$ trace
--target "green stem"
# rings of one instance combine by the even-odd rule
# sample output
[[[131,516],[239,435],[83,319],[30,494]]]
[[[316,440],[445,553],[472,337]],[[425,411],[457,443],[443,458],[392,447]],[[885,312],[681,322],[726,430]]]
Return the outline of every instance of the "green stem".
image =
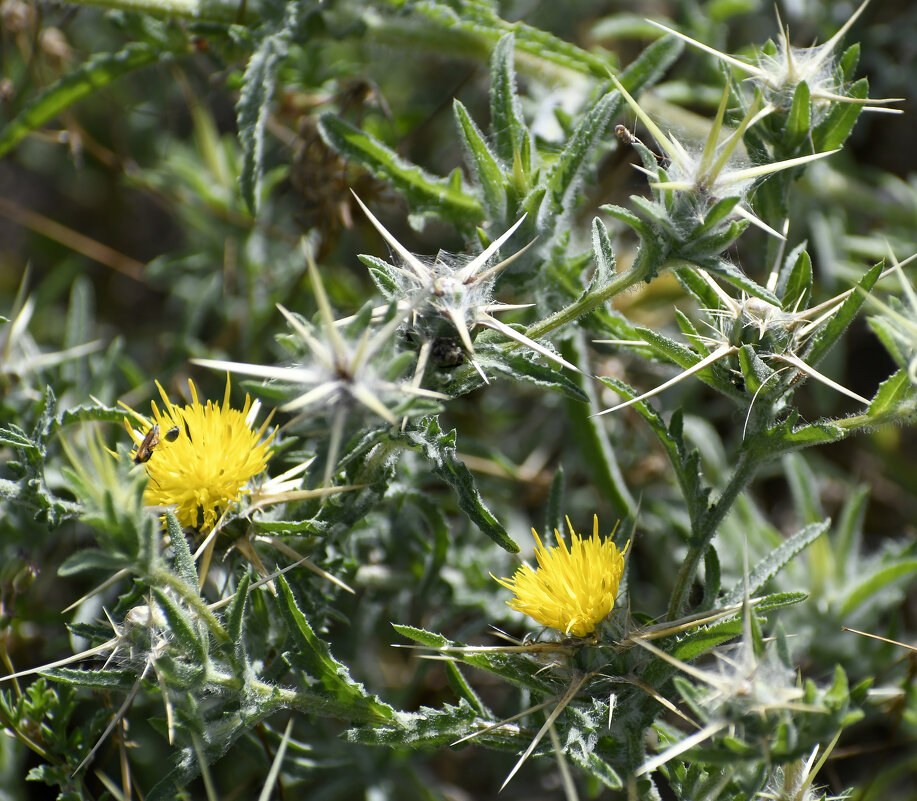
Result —
[[[594,310],[611,298],[642,280],[649,274],[649,265],[635,265],[631,269],[617,275],[605,286],[584,295],[578,300],[528,328],[524,333],[528,338],[536,339],[549,333]],[[664,263],[659,269],[659,271],[671,265]]]
[[[672,620],[679,618],[684,614],[691,585],[698,567],[720,524],[735,502],[738,496],[751,481],[761,461],[748,451],[743,451],[732,477],[715,502],[709,506],[694,527],[693,540],[675,582],[667,613],[667,619]]]

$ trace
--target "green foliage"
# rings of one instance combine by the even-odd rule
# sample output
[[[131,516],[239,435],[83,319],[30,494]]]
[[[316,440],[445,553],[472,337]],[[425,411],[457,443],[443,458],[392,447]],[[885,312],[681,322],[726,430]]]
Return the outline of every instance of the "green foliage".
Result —
[[[850,754],[879,734],[891,753],[912,734],[916,702],[895,641],[913,640],[906,609],[916,574],[912,424],[917,416],[917,292],[908,254],[915,250],[913,186],[866,162],[856,123],[870,105],[859,45],[790,49],[786,32],[731,56],[709,48],[769,22],[754,2],[662,3],[667,31],[627,13],[597,19],[586,5],[518,7],[484,0],[202,3],[165,0],[44,20],[23,3],[3,7],[0,155],[8,169],[0,220],[17,233],[0,256],[24,274],[0,285],[0,653],[1,796],[24,799],[33,780],[65,799],[266,796],[274,785],[318,798],[493,796],[506,778],[527,798],[563,785],[566,797],[809,800],[824,760],[839,741]],[[627,555],[615,607],[584,637],[537,627],[506,603],[522,559],[545,575],[545,550],[532,557],[530,528],[550,550],[590,529],[592,519]],[[911,763],[845,759],[830,775],[846,787],[894,785]],[[574,572],[558,583],[568,606],[588,595]],[[267,471],[244,472],[256,458],[247,434],[271,449]],[[203,508],[216,511],[212,527],[181,525]],[[838,29],[826,6],[811,21],[822,34]],[[69,643],[58,611],[75,600]],[[199,403],[177,399],[192,374]],[[878,48],[864,25],[864,62]]]

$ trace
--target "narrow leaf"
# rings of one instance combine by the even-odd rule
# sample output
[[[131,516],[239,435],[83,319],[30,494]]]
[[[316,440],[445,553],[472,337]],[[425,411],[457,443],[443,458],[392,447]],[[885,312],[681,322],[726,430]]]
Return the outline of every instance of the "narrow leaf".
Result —
[[[783,569],[798,554],[829,529],[830,520],[807,525],[788,538],[773,550],[753,568],[747,579],[748,592],[752,594]],[[744,596],[746,584],[744,577],[721,599],[721,604],[726,606],[740,602]]]
[[[121,76],[155,62],[171,54],[160,50],[146,43],[132,42],[116,53],[103,53],[94,55],[79,67],[42,92],[0,131],[0,158],[14,147],[29,133],[45,124],[79,100],[108,85]]]
[[[477,224],[484,218],[483,209],[478,201],[468,193],[454,189],[448,180],[431,175],[418,166],[404,159],[381,142],[332,114],[324,114],[319,121],[319,132],[327,145],[346,158],[360,165],[377,177],[392,184],[406,199],[413,212],[417,213],[432,212],[458,225]]]
[[[505,220],[507,211],[507,202],[505,184],[506,178],[502,169],[496,158],[487,145],[481,132],[470,117],[467,110],[457,98],[454,102],[454,112],[465,147],[469,162],[475,174],[482,193],[485,214],[488,220],[496,222]]]
[[[264,165],[265,132],[279,67],[288,50],[289,34],[285,30],[264,37],[249,60],[243,76],[242,87],[236,107],[237,124],[240,142],[243,150],[243,164],[239,180],[243,197],[249,209],[254,213],[259,208]]]
[[[420,446],[434,473],[448,483],[456,493],[459,506],[479,529],[510,553],[517,553],[519,548],[506,532],[504,528],[485,505],[476,487],[473,476],[467,467],[457,456],[455,445],[456,432],[442,433],[437,420],[433,418],[428,421],[426,429],[409,431],[408,438],[416,445]]]

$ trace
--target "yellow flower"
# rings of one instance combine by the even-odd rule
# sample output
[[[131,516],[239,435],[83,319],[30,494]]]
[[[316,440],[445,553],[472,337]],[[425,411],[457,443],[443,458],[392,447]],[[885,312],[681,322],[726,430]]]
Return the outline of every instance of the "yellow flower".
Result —
[[[259,406],[247,396],[242,411],[229,406],[230,385],[228,377],[222,406],[210,401],[201,405],[193,382],[189,380],[192,403],[183,407],[171,403],[163,388],[156,382],[166,408],[161,411],[154,400],[151,404],[153,413],[145,432],[134,431],[126,420],[127,429],[139,449],[135,459],[145,464],[150,480],[144,495],[144,504],[173,507],[182,526],[195,526],[203,530],[212,528],[220,513],[249,491],[246,486],[253,477],[264,471],[271,454],[270,444],[274,433],[263,439],[269,421],[265,421],[258,430],[251,430]],[[142,445],[151,445],[148,435],[152,426],[158,426],[158,439],[149,452],[143,452]]]
[[[629,543],[620,551],[610,538],[601,541],[598,534],[598,519],[595,515],[592,538],[583,539],[574,530],[568,517],[567,523],[571,533],[571,545],[569,549],[555,529],[558,546],[544,547],[536,531],[532,529],[537,545],[535,553],[539,569],[533,570],[529,565],[522,565],[511,578],[494,579],[515,593],[515,598],[507,602],[509,606],[530,616],[539,623],[578,637],[583,637],[591,633],[599,622],[609,614],[614,605],[625,564],[624,559]]]

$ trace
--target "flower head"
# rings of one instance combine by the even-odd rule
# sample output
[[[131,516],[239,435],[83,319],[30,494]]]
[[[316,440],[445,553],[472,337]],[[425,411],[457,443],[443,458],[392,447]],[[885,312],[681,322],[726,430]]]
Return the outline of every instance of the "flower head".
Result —
[[[507,605],[528,615],[538,622],[573,636],[582,637],[588,635],[613,609],[625,565],[624,556],[628,546],[619,550],[609,537],[601,541],[598,532],[598,519],[595,515],[592,537],[584,539],[577,534],[567,518],[571,539],[569,548],[555,529],[558,546],[544,547],[536,531],[532,529],[537,545],[535,551],[538,569],[523,564],[511,578],[495,579],[501,584],[514,592],[515,596]]]
[[[386,229],[354,193],[357,202],[372,224],[397,256],[400,263],[394,265],[372,257],[364,257],[388,278],[397,291],[388,293],[389,299],[410,307],[413,323],[431,343],[442,321],[448,321],[473,365],[487,384],[488,379],[473,357],[474,351],[472,332],[479,327],[490,328],[560,365],[580,373],[580,369],[544,346],[494,317],[493,313],[523,308],[527,305],[511,305],[498,302],[493,299],[496,276],[533,245],[534,240],[509,257],[495,264],[491,263],[501,247],[515,232],[525,220],[525,214],[511,227],[470,260],[440,251],[433,261],[413,254]]]
[[[221,512],[250,490],[245,487],[253,477],[263,472],[270,457],[273,433],[264,438],[268,420],[257,430],[251,429],[260,404],[247,396],[242,411],[229,406],[230,385],[228,378],[222,406],[210,401],[201,405],[194,384],[189,380],[192,403],[181,407],[172,403],[157,381],[164,407],[161,411],[154,400],[147,432],[137,432],[126,422],[130,435],[139,448],[146,442],[149,447],[148,433],[153,426],[158,426],[159,438],[144,461],[150,480],[144,495],[144,503],[154,506],[174,506],[176,515],[183,526],[198,526],[204,529],[212,528]]]
[[[898,101],[902,98],[855,98],[844,93],[844,87],[837,74],[837,64],[834,58],[834,51],[841,40],[868,5],[869,0],[864,0],[838,31],[825,43],[805,48],[793,47],[789,41],[789,29],[782,26],[779,39],[771,52],[759,52],[756,64],[750,64],[734,56],[724,53],[657,22],[648,20],[653,25],[712,55],[744,72],[763,90],[768,102],[773,107],[788,110],[792,104],[797,86],[802,83],[807,83],[814,111],[824,113],[830,102],[861,104],[867,110],[900,113],[900,110],[884,108],[880,105]]]

